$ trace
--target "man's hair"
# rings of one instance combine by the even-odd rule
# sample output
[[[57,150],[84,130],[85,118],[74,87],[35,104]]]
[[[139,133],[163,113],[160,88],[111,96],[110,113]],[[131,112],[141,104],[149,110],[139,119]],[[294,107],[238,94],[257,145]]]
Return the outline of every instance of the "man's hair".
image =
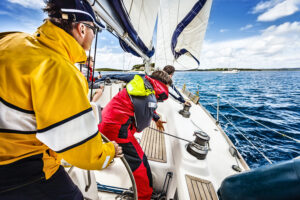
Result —
[[[163,69],[163,71],[164,71],[170,75],[174,74],[175,70],[175,68],[174,67],[170,65],[166,65]]]
[[[154,71],[150,77],[163,83],[166,85],[170,85],[172,84],[172,80],[168,74],[165,71],[157,70],[155,71]]]
[[[89,60],[92,62],[94,62],[93,56],[88,56],[86,62],[89,62]]]
[[[72,30],[74,26],[73,22],[69,20],[54,17],[50,17],[51,16],[56,16],[59,12],[60,14],[60,8],[52,1],[54,0],[45,0],[46,6],[43,10],[49,16],[49,20],[51,22],[55,25],[62,29],[68,33],[73,36],[72,34]]]

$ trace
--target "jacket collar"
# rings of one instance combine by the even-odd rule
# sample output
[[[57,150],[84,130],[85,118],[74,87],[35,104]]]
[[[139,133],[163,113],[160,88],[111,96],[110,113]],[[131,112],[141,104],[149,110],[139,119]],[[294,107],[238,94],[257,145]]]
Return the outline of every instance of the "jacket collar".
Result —
[[[73,64],[80,62],[84,62],[87,58],[84,50],[76,40],[69,34],[62,29],[58,27],[53,24],[48,20],[46,20],[46,21],[43,25],[39,27],[34,36],[35,36],[37,40],[45,45],[54,51],[60,54],[68,60]]]
[[[163,83],[157,80],[153,79],[148,76],[145,76],[145,77],[151,84],[152,85],[155,92],[156,99],[159,101],[163,101],[167,99],[168,97],[168,87]]]

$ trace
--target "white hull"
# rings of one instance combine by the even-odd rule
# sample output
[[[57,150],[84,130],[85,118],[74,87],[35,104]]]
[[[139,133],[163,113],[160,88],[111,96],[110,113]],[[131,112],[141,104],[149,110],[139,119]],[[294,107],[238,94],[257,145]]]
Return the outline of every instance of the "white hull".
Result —
[[[235,74],[241,72],[238,70],[229,70],[227,71],[222,71],[222,73],[231,74]]]

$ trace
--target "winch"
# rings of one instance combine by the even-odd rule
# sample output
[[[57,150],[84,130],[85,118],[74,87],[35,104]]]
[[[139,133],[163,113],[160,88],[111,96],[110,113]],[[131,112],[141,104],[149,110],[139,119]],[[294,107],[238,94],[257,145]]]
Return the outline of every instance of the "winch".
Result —
[[[192,143],[188,143],[187,147],[187,151],[192,155],[196,157],[196,158],[200,160],[204,160],[205,159],[208,152],[208,146],[202,146],[194,142],[190,142]]]
[[[194,142],[200,145],[205,146],[209,143],[210,137],[209,138],[208,134],[201,130],[197,130],[195,131],[194,132],[194,136],[196,136],[196,138]]]
[[[192,155],[196,157],[198,159],[203,160],[205,159],[209,149],[209,143],[210,137],[204,131],[200,130],[196,130],[194,133],[195,138],[194,142],[192,142],[188,143],[187,147],[187,151]]]
[[[187,118],[191,117],[190,116],[189,108],[190,109],[191,108],[191,104],[190,103],[186,103],[186,105],[185,103],[183,109],[178,112],[184,117]]]

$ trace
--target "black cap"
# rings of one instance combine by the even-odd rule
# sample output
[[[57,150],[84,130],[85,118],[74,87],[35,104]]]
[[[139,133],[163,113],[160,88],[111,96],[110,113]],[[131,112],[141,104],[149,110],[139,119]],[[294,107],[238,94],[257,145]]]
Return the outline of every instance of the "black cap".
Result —
[[[94,24],[100,28],[104,28],[105,26],[100,22],[101,21],[96,19],[94,12],[91,6],[87,1],[88,0],[51,0],[47,1],[50,2],[54,4],[59,8],[60,8],[60,13],[56,13],[48,16],[51,17],[60,18],[69,20],[74,22],[87,21],[93,22]]]

